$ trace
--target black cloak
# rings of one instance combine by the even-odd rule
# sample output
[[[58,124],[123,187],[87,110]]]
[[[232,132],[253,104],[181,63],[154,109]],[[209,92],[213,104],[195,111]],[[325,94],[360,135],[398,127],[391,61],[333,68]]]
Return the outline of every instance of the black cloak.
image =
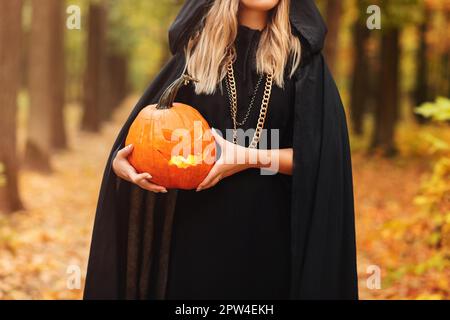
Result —
[[[291,0],[290,19],[293,33],[300,38],[302,46],[302,62],[295,75],[294,131],[293,135],[294,166],[292,180],[291,229],[291,299],[358,299],[352,177],[350,153],[345,113],[337,88],[321,53],[326,35],[326,27],[313,0]],[[164,89],[184,72],[185,61],[183,50],[191,34],[202,27],[203,19],[212,0],[187,0],[169,31],[170,48],[174,55],[148,88],[135,107],[120,132],[109,156],[103,178],[98,202],[84,293],[84,299],[164,299],[166,286],[172,223],[177,194],[177,190],[171,190],[166,194],[154,194],[118,178],[112,170],[112,162],[117,151],[123,147],[129,127],[141,109],[157,102]]]

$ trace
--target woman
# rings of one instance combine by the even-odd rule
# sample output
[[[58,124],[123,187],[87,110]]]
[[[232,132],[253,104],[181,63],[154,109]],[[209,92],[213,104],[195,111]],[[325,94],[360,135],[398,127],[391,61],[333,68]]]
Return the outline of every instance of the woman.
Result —
[[[143,96],[125,124],[114,146],[106,168],[98,205],[85,290],[85,299],[144,299],[357,299],[357,286],[351,166],[345,117],[339,95],[321,54],[326,30],[313,0],[191,0],[186,2],[168,34],[174,56]],[[154,103],[169,84],[185,72],[199,81],[180,89],[177,100],[195,106],[215,130],[214,135],[220,150],[220,157],[208,176],[195,191],[168,190],[151,182],[151,173],[137,173],[126,160],[134,147],[123,145],[129,127],[139,111],[148,104]],[[257,155],[260,161],[229,162],[229,153],[241,155]],[[252,134],[249,142],[237,133],[258,128],[257,123],[267,131],[267,135]],[[259,169],[269,167],[273,174],[261,174]],[[233,132],[222,139],[220,133]]]

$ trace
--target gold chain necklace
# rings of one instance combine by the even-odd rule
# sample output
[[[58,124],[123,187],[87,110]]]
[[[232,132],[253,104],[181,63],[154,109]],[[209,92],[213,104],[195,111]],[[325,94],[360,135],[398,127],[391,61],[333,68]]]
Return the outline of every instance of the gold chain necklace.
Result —
[[[256,129],[252,140],[248,148],[256,148],[259,142],[264,125],[270,100],[273,81],[273,75],[268,74],[266,78],[264,93],[261,105],[259,117],[257,123]],[[230,107],[231,115],[233,122],[233,143],[237,145],[237,92],[233,66],[232,62],[230,62],[227,67],[228,92],[230,96]]]
[[[254,105],[254,101],[258,92],[259,88],[263,78],[262,74],[259,78],[252,95],[250,103],[245,115],[242,121],[240,121],[236,120],[236,125],[239,126],[244,126],[247,121],[252,110]],[[231,97],[232,96],[230,90],[229,81],[225,81],[227,92],[229,97],[230,107],[233,103]],[[237,119],[237,115],[236,113],[236,117]]]

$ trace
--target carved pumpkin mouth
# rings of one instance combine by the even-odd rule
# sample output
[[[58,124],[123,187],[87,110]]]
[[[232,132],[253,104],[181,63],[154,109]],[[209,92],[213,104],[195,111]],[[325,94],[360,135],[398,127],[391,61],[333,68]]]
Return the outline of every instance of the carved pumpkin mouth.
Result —
[[[183,155],[172,156],[169,162],[170,165],[174,165],[180,168],[184,169],[190,167],[195,166],[201,163],[203,159],[201,155],[194,155],[190,154],[186,159]]]

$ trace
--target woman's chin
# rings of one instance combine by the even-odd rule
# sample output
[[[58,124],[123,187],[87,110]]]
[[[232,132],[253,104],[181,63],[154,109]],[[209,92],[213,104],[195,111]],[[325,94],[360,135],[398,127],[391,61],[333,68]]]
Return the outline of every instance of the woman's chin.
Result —
[[[276,7],[280,1],[281,0],[241,0],[241,4],[248,8],[248,9],[262,11],[269,11]]]

